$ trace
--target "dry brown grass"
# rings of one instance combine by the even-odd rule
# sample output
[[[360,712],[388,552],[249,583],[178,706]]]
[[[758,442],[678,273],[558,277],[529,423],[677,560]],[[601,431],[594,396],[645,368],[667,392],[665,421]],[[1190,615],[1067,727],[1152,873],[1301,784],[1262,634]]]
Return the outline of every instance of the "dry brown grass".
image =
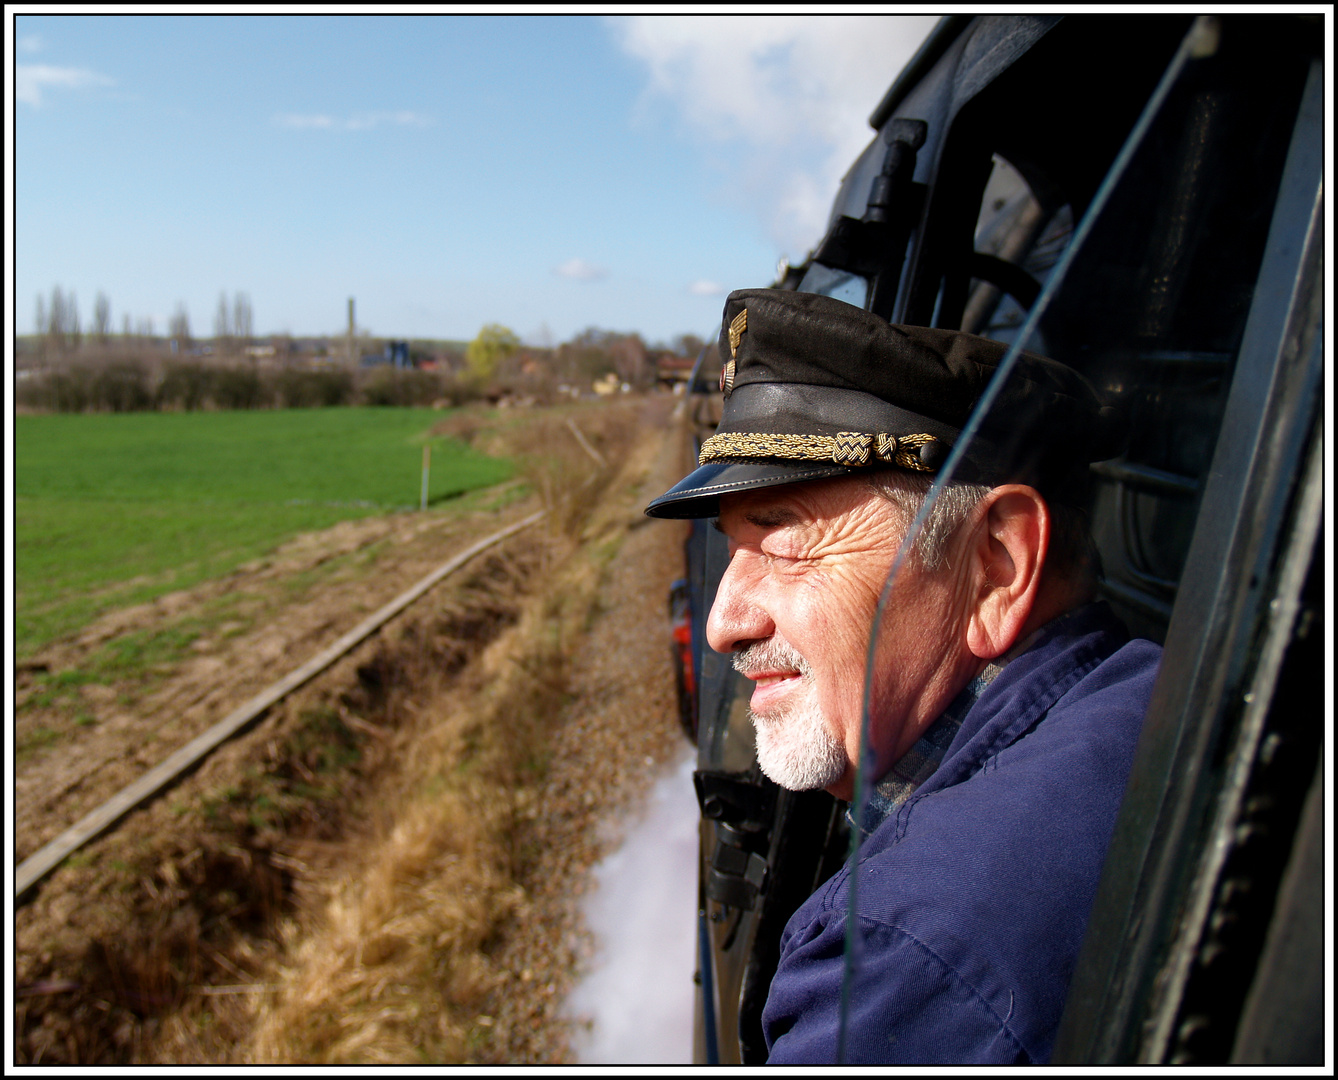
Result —
[[[463,1061],[471,1054],[470,1033],[477,1025],[477,1006],[489,988],[488,946],[522,897],[512,875],[517,855],[510,842],[527,807],[526,795],[541,766],[542,726],[560,697],[563,660],[549,619],[530,618],[491,648],[473,685],[416,743],[394,775],[383,778],[393,790],[358,857],[333,881],[327,904],[296,931],[295,945],[280,974],[285,989],[258,1027],[251,1058],[266,1063],[395,1063]]]
[[[527,909],[526,864],[536,854],[523,849],[527,822],[539,814],[537,799],[555,723],[566,703],[569,670],[597,598],[602,568],[627,526],[626,505],[590,497],[592,487],[632,490],[647,464],[647,445],[634,455],[635,415],[610,410],[582,434],[609,449],[610,468],[600,470],[583,450],[584,463],[572,463],[564,417],[548,417],[527,432],[549,452],[530,457],[530,474],[550,509],[551,563],[545,583],[516,624],[489,648],[443,712],[422,732],[386,786],[394,791],[360,857],[333,882],[326,905],[296,932],[281,974],[283,989],[259,1023],[247,1059],[259,1063],[372,1064],[506,1060],[494,1038],[494,1018],[481,1010],[504,978],[493,957],[508,924]]]
[[[521,472],[549,511],[549,529],[576,539],[584,526],[607,522],[607,514],[592,516],[613,482],[633,483],[627,468],[627,454],[643,430],[645,403],[639,399],[617,399],[595,405],[558,406],[540,411],[499,410],[490,415],[477,412],[459,414],[439,425],[438,433],[455,437],[485,452],[510,456],[520,462]],[[581,445],[573,425],[604,463],[599,463]],[[638,467],[644,472],[644,460]]]

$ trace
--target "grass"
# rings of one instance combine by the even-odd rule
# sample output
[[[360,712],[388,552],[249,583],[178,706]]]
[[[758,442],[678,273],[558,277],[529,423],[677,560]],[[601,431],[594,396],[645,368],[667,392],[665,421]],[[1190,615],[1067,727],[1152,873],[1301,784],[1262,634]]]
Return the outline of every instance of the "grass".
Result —
[[[206,606],[203,616],[192,616],[151,629],[132,630],[108,641],[89,653],[82,665],[57,672],[40,672],[34,677],[38,690],[21,705],[20,709],[61,707],[73,716],[75,725],[88,727],[97,723],[96,717],[81,711],[80,687],[91,684],[108,685],[123,684],[121,703],[127,704],[157,677],[177,665],[188,653],[193,643],[208,629],[233,615],[238,595],[230,594],[213,600]]]
[[[136,603],[216,577],[268,551],[295,534],[390,510],[418,507],[423,443],[432,444],[429,506],[508,478],[512,464],[427,432],[443,415],[428,409],[334,408],[316,410],[15,416],[15,514],[16,654],[22,659],[113,608]]]
[[[45,727],[37,727],[31,731],[17,737],[15,745],[15,752],[18,757],[22,758],[37,750],[55,743],[60,737],[59,732]]]

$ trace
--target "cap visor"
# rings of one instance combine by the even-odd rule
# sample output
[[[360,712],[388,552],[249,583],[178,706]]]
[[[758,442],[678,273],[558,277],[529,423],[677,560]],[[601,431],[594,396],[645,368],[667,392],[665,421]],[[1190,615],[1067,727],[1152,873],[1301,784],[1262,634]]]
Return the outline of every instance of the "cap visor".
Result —
[[[712,462],[699,467],[667,492],[651,502],[644,512],[651,517],[677,519],[715,517],[719,514],[719,497],[724,494],[845,475],[855,471],[849,467],[808,462],[793,465],[759,462]]]

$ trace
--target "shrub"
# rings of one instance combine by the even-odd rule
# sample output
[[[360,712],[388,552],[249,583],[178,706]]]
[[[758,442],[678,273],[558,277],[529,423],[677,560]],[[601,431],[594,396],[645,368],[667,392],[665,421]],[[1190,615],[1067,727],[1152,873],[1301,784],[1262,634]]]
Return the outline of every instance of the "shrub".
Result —
[[[275,391],[282,404],[289,408],[306,407],[326,407],[350,404],[353,397],[353,380],[351,374],[344,370],[327,370],[305,371],[287,369],[278,372],[274,378]]]
[[[211,397],[219,409],[253,409],[272,404],[273,396],[272,388],[265,385],[256,371],[240,367],[222,367],[214,371]]]
[[[133,359],[107,361],[98,367],[92,380],[91,391],[92,407],[100,411],[123,412],[145,411],[154,408],[154,397],[150,390],[147,370],[141,361]]]
[[[447,374],[441,378],[441,394],[437,401],[443,401],[451,407],[456,407],[480,400],[486,396],[484,390],[471,379],[461,377],[455,374]]]
[[[443,382],[434,372],[380,367],[369,372],[362,385],[361,396],[365,405],[416,406],[429,405],[443,396]]]
[[[156,382],[146,361],[131,357],[72,363],[15,382],[15,403],[29,409],[58,412],[179,410],[196,411],[205,409],[240,410],[275,407],[308,408],[363,404],[385,406],[425,406],[445,402],[454,407],[482,397],[483,389],[471,381],[440,372],[382,367],[357,373],[344,369],[258,371],[251,367],[213,364],[187,360],[164,361]]]
[[[59,412],[81,412],[88,408],[90,397],[91,373],[84,367],[46,372],[23,381],[16,389],[16,402],[20,405],[31,408]]]
[[[180,408],[186,411],[195,411],[203,408],[211,395],[213,369],[196,363],[171,363],[166,367],[158,389],[158,400],[160,408]]]

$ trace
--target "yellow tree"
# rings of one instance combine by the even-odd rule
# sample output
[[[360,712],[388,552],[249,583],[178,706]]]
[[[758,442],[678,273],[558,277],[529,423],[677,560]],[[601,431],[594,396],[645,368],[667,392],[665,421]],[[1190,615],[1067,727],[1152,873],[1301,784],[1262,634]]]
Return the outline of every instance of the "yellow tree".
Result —
[[[487,324],[480,331],[477,337],[469,343],[466,352],[466,362],[471,376],[479,383],[485,383],[492,378],[501,362],[515,353],[521,344],[517,335],[508,328],[499,324]]]

